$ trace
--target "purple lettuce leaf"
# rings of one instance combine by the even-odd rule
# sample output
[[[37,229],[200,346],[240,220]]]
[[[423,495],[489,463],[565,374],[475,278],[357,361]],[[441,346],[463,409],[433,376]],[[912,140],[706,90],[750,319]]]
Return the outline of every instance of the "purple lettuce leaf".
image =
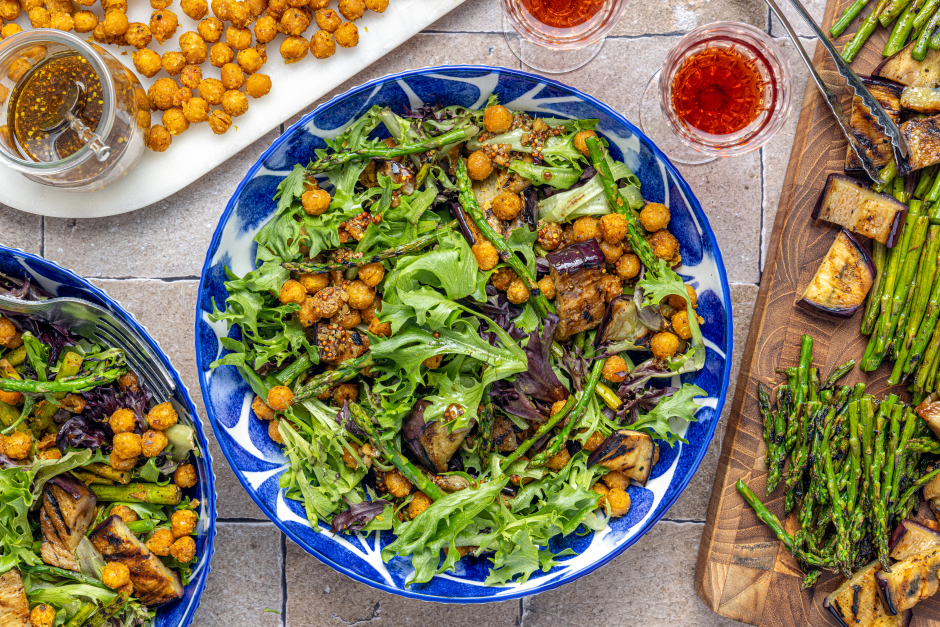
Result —
[[[537,330],[531,333],[524,350],[526,354],[528,367],[527,371],[518,374],[515,380],[515,386],[522,393],[539,400],[551,403],[566,399],[569,394],[552,369],[551,360],[551,350],[556,328],[560,320],[556,314],[550,314],[543,320],[541,333]]]
[[[547,421],[548,416],[539,410],[537,406],[523,393],[515,386],[503,380],[494,382],[488,394],[494,398],[494,403],[505,413],[520,417],[525,420],[542,423]]]
[[[667,387],[662,388],[646,387],[653,375],[666,374],[669,370],[665,363],[657,360],[649,360],[636,367],[624,380],[617,389],[617,396],[624,402],[617,411],[617,415],[623,423],[626,418],[626,424],[631,424],[639,418],[639,410],[652,411],[661,400],[670,396],[676,392],[679,388]]]
[[[337,533],[349,530],[358,531],[362,530],[366,524],[384,511],[385,506],[390,505],[390,502],[383,499],[378,499],[371,501],[366,501],[359,503],[350,505],[349,509],[335,516],[331,524],[331,533]]]
[[[87,449],[101,449],[105,452],[110,452],[113,432],[108,422],[99,421],[83,414],[73,417],[64,423],[57,433],[56,440],[56,447],[64,454],[68,448]]]
[[[344,427],[346,431],[354,435],[361,436],[365,436],[366,434],[355,422],[352,417],[351,413],[349,409],[348,400],[344,399],[342,406],[335,416],[336,423]]]
[[[137,391],[134,391],[130,388],[122,391],[114,385],[108,386],[101,386],[82,393],[86,406],[82,415],[97,421],[107,421],[112,414],[118,409],[124,408],[133,410],[137,421],[136,432],[142,435],[149,427],[145,419],[152,395],[143,382],[138,380]]]

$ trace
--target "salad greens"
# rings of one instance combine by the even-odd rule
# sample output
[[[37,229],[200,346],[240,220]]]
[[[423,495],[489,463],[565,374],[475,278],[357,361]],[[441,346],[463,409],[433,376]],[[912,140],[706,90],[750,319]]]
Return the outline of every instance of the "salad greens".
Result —
[[[280,480],[287,497],[302,502],[314,530],[327,523],[334,533],[392,531],[396,538],[382,550],[382,558],[409,557],[414,571],[408,583],[426,583],[464,558],[490,560],[489,586],[521,581],[557,565],[571,550],[551,551],[551,539],[600,529],[630,511],[630,484],[645,485],[663,446],[677,446],[706,393],[693,384],[660,385],[704,367],[705,348],[693,291],[671,267],[680,259],[678,241],[668,232],[669,209],[643,200],[638,177],[611,155],[593,120],[540,119],[505,109],[493,98],[482,111],[458,107],[426,107],[403,115],[376,105],[283,179],[274,198],[274,217],[257,233],[256,269],[241,277],[228,273],[226,303],[214,303],[211,319],[237,328],[213,367],[235,366],[256,395],[251,407],[291,462]]]

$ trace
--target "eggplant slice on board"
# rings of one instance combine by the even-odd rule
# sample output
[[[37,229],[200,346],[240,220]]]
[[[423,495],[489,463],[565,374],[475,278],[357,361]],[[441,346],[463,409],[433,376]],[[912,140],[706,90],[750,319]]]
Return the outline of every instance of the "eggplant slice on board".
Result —
[[[851,233],[843,229],[836,238],[811,281],[797,302],[798,306],[809,311],[837,318],[849,318],[861,307],[874,282],[876,274],[875,266],[865,248]]]
[[[908,207],[890,195],[873,191],[868,184],[848,176],[834,173],[829,175],[823,191],[812,214],[813,220],[821,220],[839,225],[851,233],[858,234],[878,241],[892,248],[896,243],[907,214]]]
[[[872,74],[873,76],[895,82],[905,86],[920,87],[940,87],[940,52],[929,48],[923,61],[916,61],[911,54],[916,43],[912,42],[897,53],[886,59],[876,67]]]
[[[919,119],[912,119],[902,123],[899,128],[910,149],[910,155],[908,161],[898,164],[898,175],[905,176],[911,172],[940,162],[940,115]]]

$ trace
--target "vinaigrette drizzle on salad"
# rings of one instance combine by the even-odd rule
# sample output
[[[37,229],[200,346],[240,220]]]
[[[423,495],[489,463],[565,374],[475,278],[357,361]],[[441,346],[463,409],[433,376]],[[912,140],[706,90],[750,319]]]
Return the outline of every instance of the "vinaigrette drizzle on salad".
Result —
[[[280,478],[287,497],[302,502],[314,530],[322,521],[335,533],[392,530],[397,538],[382,550],[383,559],[411,556],[414,572],[408,584],[427,582],[469,555],[491,561],[487,586],[522,581],[559,563],[547,544],[554,537],[601,529],[630,510],[630,484],[645,485],[659,457],[659,446],[675,446],[706,392],[689,383],[677,388],[652,383],[702,369],[706,357],[695,293],[671,268],[682,264],[679,243],[669,231],[669,208],[643,200],[638,179],[625,164],[611,158],[593,120],[538,118],[504,108],[493,97],[482,111],[457,106],[425,108],[400,114],[374,106],[304,164],[298,164],[277,188],[275,216],[257,233],[256,269],[241,277],[229,273],[224,311],[215,303],[211,319],[238,328],[221,340],[225,352],[212,366],[235,366],[254,392],[253,414],[267,423],[270,437],[283,446],[291,466]]]

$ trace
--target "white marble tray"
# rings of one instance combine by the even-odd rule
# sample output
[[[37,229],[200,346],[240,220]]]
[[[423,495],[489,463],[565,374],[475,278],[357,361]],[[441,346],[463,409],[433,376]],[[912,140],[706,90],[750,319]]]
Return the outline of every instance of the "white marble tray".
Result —
[[[257,100],[249,98],[250,108],[246,114],[233,120],[233,125],[225,135],[215,136],[205,123],[191,126],[184,134],[173,138],[173,145],[163,154],[147,150],[135,169],[120,181],[102,190],[89,193],[66,192],[32,182],[12,170],[0,166],[0,203],[31,213],[63,218],[89,218],[115,215],[148,206],[167,197],[196,180],[384,55],[465,1],[461,0],[392,0],[384,15],[370,12],[356,22],[360,32],[360,44],[354,49],[340,49],[328,60],[316,60],[309,54],[301,61],[291,65],[284,64],[278,51],[283,34],[267,45],[269,59],[262,71],[271,77],[273,86],[269,95]],[[166,50],[178,50],[177,37],[184,32],[195,29],[195,22],[182,13],[177,0],[169,7],[177,14],[180,24],[175,37],[161,47],[154,42],[150,47],[161,54]],[[130,0],[129,20],[148,23],[151,10],[146,0]],[[132,69],[131,47],[106,46],[109,51]],[[206,62],[202,67],[204,77],[219,77],[219,70]],[[167,73],[162,71],[153,78],[141,80],[146,88]],[[29,27],[25,14],[16,21],[25,28]],[[153,123],[159,124],[161,112],[154,112]],[[311,36],[316,31],[314,23],[304,36]]]

